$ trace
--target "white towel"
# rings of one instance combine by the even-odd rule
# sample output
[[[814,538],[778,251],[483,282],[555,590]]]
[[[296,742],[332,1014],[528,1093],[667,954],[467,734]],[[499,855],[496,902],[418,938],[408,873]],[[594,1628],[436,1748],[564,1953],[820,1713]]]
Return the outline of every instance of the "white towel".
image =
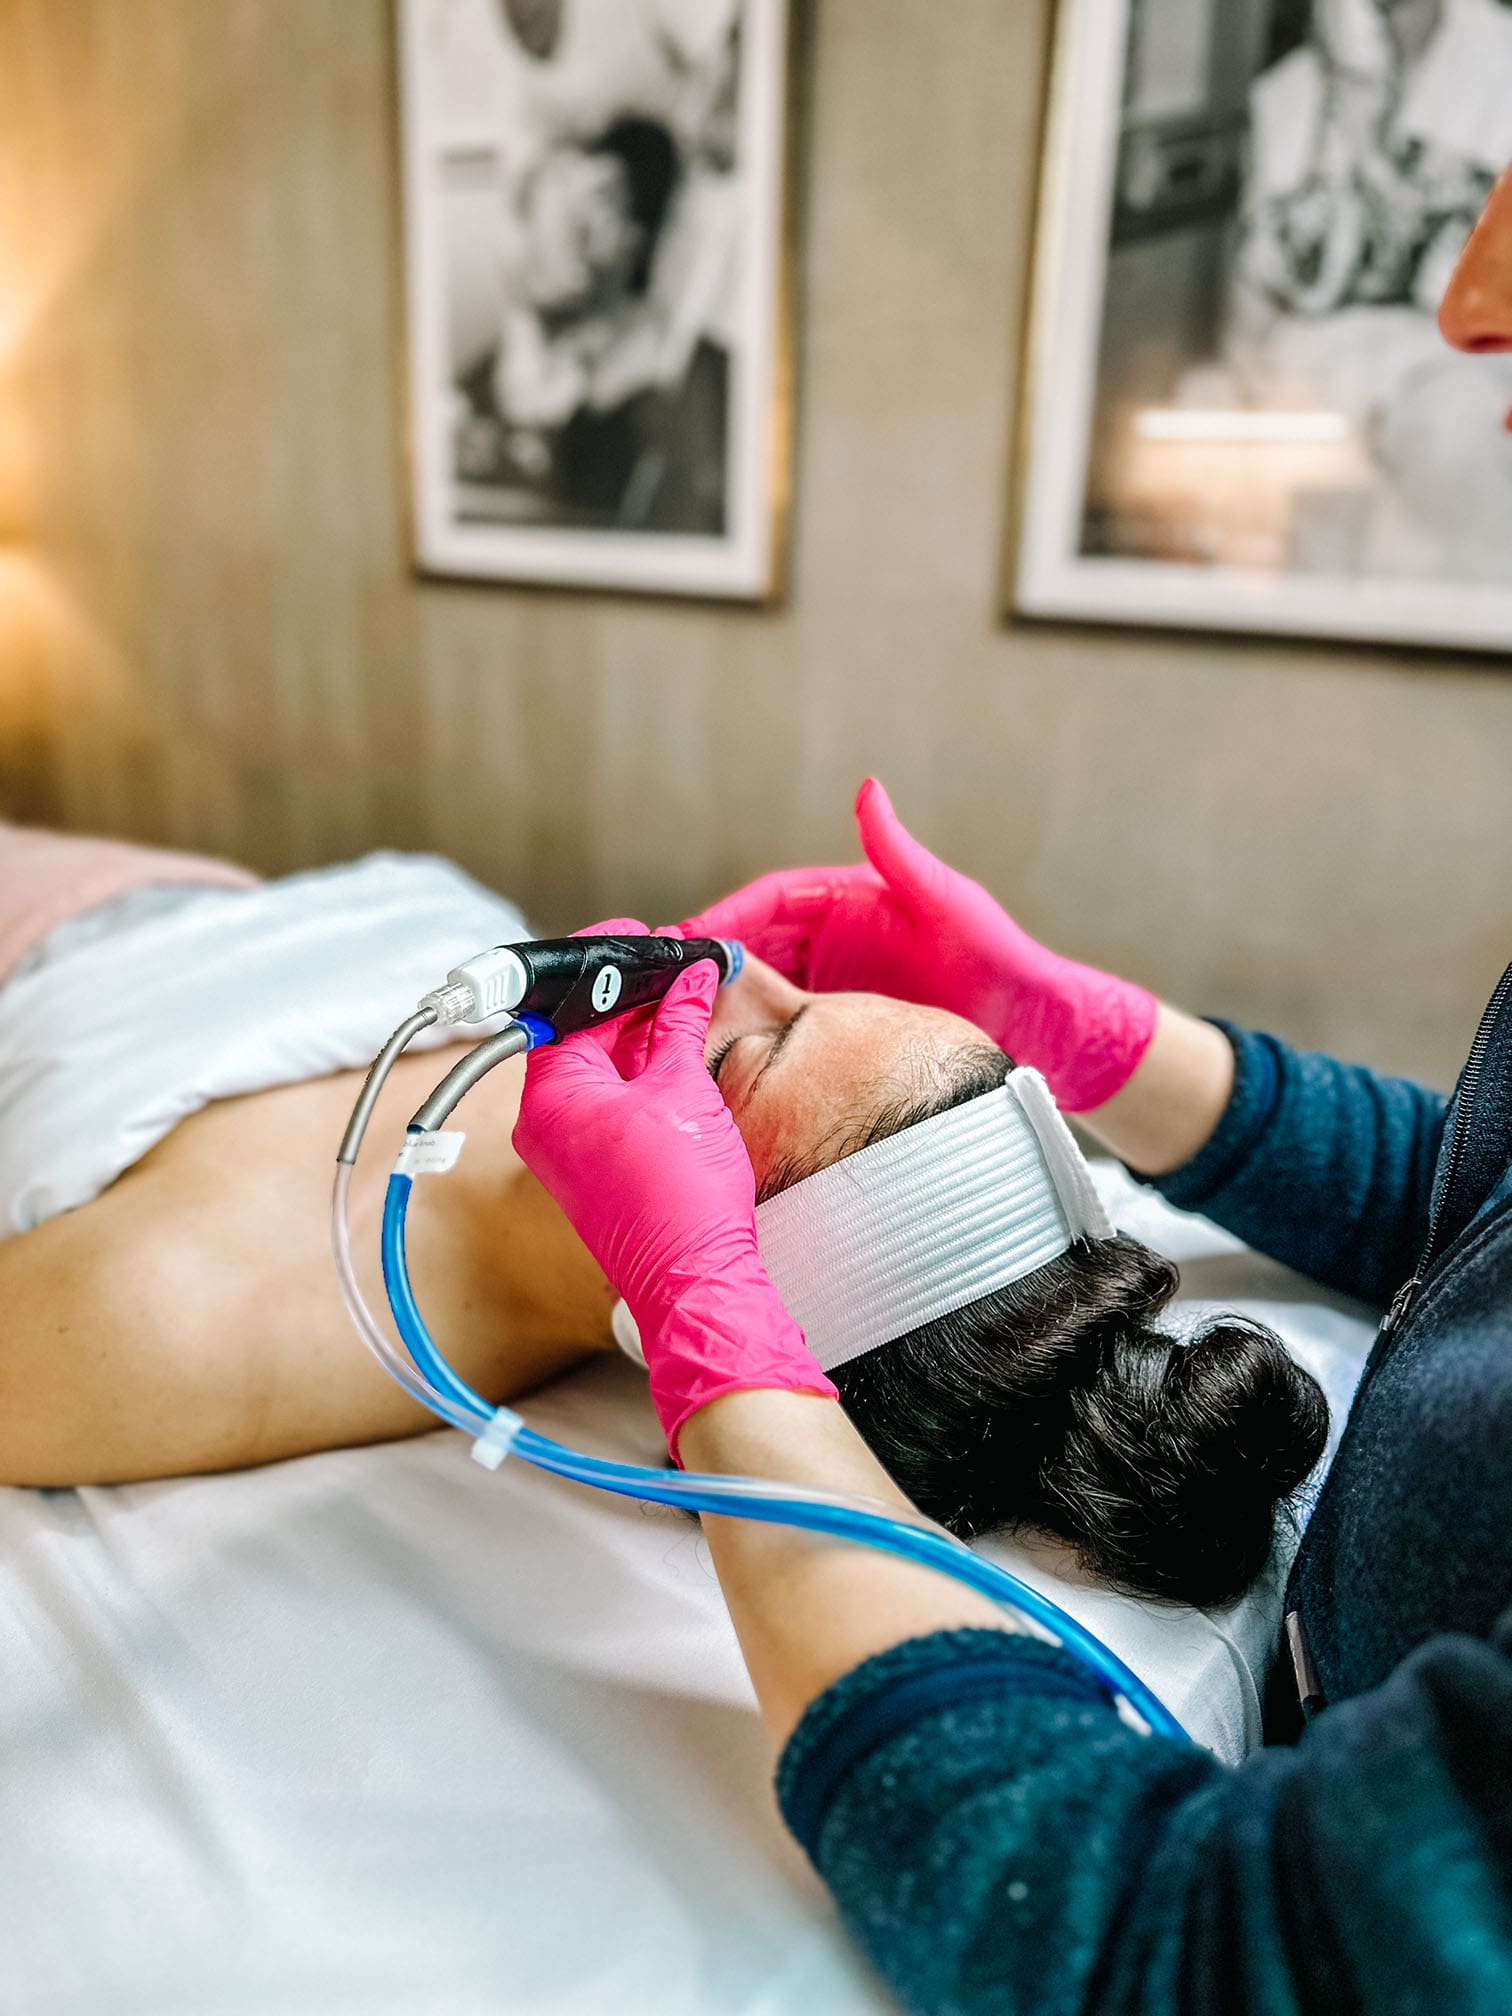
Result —
[[[178,891],[168,910],[126,910],[105,936],[74,933],[0,991],[0,1236],[25,1231],[96,1196],[189,1115],[213,1101],[367,1065],[393,1029],[458,961],[484,948],[530,936],[520,912],[441,858],[383,854],[243,890]],[[422,1043],[455,1040],[457,1031],[428,1032]],[[467,1030],[474,1037],[502,1025],[496,1022]]]

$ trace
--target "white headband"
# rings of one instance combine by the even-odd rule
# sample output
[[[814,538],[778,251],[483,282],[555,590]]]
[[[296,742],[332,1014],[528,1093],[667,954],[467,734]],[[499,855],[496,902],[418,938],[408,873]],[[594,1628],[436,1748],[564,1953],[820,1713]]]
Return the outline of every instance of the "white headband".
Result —
[[[1003,1086],[838,1161],[756,1208],[762,1261],[822,1368],[829,1371],[1041,1268],[1080,1240],[1114,1236],[1084,1160],[1040,1073],[1023,1066],[1012,1071]],[[615,1339],[633,1357],[644,1362],[630,1313],[619,1303],[612,1314]]]

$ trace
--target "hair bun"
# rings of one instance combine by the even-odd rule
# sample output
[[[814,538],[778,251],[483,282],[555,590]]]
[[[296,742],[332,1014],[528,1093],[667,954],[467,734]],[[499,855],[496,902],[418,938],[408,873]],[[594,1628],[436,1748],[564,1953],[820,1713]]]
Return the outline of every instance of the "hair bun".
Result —
[[[1046,1463],[1045,1482],[1075,1522],[1075,1539],[1088,1565],[1118,1585],[1210,1608],[1233,1601],[1264,1568],[1274,1542],[1277,1509],[1312,1473],[1326,1442],[1328,1415],[1321,1389],[1272,1332],[1242,1318],[1213,1320],[1185,1344],[1136,1321],[1103,1325],[1098,1376],[1073,1388],[1065,1446]]]
[[[1312,1471],[1325,1445],[1328,1412],[1320,1389],[1267,1329],[1236,1316],[1210,1322],[1185,1344],[1160,1329],[1157,1320],[1180,1283],[1176,1266],[1133,1239],[1124,1236],[1074,1247],[1046,1267],[839,1369],[835,1378],[847,1410],[893,1477],[922,1510],[964,1537],[1006,1526],[1043,1530],[1070,1542],[1086,1568],[1124,1591],[1213,1608],[1237,1597],[1265,1567],[1273,1545],[1279,1506]]]
[[[1177,1346],[1170,1377],[1173,1396],[1184,1408],[1193,1449],[1208,1438],[1231,1462],[1280,1497],[1292,1494],[1306,1479],[1319,1459],[1328,1424],[1326,1404],[1316,1382],[1301,1369],[1276,1334],[1258,1324],[1227,1318],[1211,1321],[1186,1344]]]

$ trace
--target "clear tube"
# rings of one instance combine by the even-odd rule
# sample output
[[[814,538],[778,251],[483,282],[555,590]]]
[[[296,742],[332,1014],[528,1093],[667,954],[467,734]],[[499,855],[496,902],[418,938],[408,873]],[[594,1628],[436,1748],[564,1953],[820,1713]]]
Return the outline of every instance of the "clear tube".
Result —
[[[330,1239],[340,1293],[359,1335],[386,1370],[413,1398],[464,1432],[477,1433],[493,1413],[480,1398],[475,1411],[457,1406],[434,1389],[380,1328],[361,1291],[352,1258],[349,1215],[349,1190],[353,1170],[377,1101],[393,1065],[414,1037],[438,1019],[436,1008],[426,1004],[402,1022],[381,1049],[365,1079],[340,1146],[331,1200]]]
[[[363,1295],[357,1279],[351,1251],[348,1197],[353,1166],[338,1162],[332,1196],[330,1228],[333,1257],[343,1301],[361,1338],[386,1370],[411,1396],[456,1428],[475,1435],[488,1424],[494,1411],[479,1399],[476,1411],[465,1409],[444,1398],[381,1330]]]

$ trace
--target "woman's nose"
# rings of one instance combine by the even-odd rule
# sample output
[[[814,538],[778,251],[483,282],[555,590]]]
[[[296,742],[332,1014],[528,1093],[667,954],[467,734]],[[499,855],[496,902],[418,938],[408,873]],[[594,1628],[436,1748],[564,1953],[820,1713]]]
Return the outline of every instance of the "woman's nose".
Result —
[[[792,1015],[809,997],[766,962],[747,952],[739,975],[725,991],[733,1004],[748,1012],[754,1009],[784,1017]]]
[[[748,952],[739,977],[718,992],[710,1029],[711,1043],[732,1034],[771,1023],[789,1020],[808,997],[773,968]]]
[[[1439,308],[1439,329],[1447,341],[1459,349],[1472,352],[1512,352],[1512,171],[1510,167],[1502,176],[1461,255]]]

